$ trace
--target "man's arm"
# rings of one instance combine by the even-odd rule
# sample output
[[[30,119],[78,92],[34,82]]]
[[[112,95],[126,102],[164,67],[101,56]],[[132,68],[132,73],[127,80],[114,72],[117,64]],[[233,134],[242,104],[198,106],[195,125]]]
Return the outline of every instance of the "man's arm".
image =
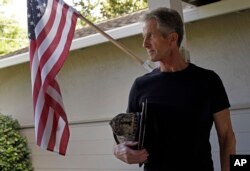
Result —
[[[229,109],[225,109],[223,110],[218,112],[214,114],[214,118],[215,126],[217,133],[219,142],[220,150],[220,151],[221,171],[229,171],[230,162],[229,164],[230,153],[231,154],[235,154],[236,152],[236,143],[235,136],[233,131],[230,117],[230,113]]]

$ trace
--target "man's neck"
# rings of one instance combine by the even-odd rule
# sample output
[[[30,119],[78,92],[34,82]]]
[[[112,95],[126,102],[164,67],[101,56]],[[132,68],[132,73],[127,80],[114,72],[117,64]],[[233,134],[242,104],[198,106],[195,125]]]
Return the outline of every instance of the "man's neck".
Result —
[[[176,55],[178,56],[173,56],[166,59],[168,60],[163,61],[159,61],[160,63],[160,68],[161,72],[175,72],[185,70],[183,69],[187,68],[188,64],[180,54]]]

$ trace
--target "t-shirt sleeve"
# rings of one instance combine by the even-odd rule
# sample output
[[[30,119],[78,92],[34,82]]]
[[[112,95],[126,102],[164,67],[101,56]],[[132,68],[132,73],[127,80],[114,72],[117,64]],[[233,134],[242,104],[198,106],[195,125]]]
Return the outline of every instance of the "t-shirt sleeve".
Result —
[[[220,78],[215,72],[213,72],[211,84],[211,87],[212,89],[210,93],[211,93],[211,101],[212,107],[211,105],[212,111],[212,113],[215,113],[230,107],[230,105],[228,97],[224,86],[221,79]]]

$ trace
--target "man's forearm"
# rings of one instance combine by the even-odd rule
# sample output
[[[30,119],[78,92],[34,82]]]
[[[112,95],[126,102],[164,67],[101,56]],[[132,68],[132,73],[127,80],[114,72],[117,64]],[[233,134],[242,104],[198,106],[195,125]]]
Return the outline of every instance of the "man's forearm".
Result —
[[[229,170],[230,164],[229,162],[230,158],[230,154],[235,154],[236,152],[236,141],[234,135],[229,135],[231,136],[228,136],[222,140],[220,140],[220,153],[221,167],[221,171],[229,171],[230,169]]]

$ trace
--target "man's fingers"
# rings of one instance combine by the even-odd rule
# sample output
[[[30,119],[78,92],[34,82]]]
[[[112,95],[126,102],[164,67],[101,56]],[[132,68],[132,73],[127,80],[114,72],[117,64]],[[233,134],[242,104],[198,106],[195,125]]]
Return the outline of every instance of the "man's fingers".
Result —
[[[147,153],[146,149],[140,150],[134,150],[131,148],[129,148],[138,144],[138,142],[132,141],[128,141],[114,146],[114,155],[119,159],[129,164],[141,163],[147,160],[148,155],[148,151]]]
[[[139,143],[135,141],[127,141],[123,143],[125,144],[124,145],[131,147],[137,145]]]

